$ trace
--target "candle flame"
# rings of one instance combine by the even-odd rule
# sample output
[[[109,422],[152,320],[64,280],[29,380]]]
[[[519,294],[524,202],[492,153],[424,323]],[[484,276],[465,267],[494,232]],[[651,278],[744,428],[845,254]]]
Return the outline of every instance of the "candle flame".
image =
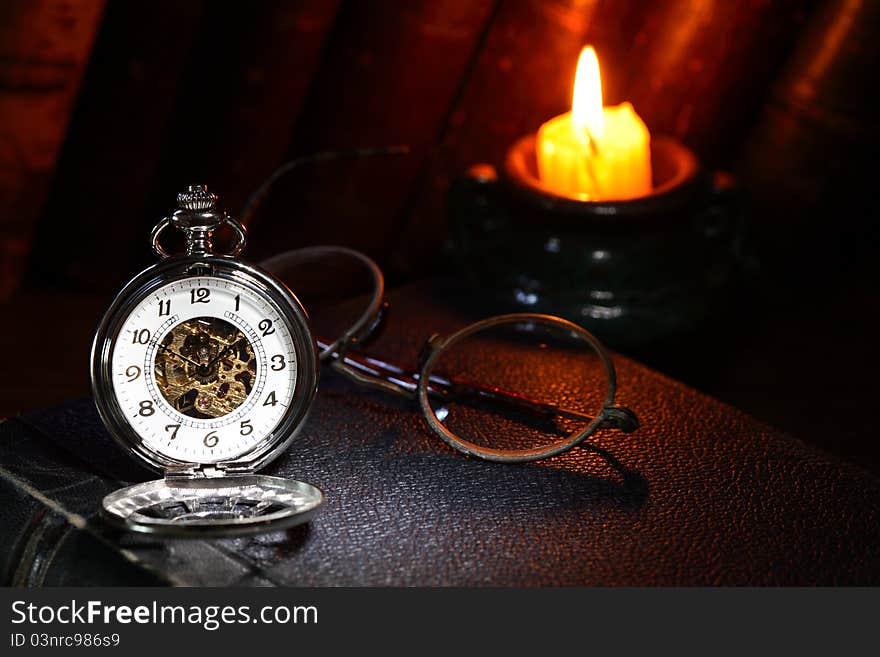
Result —
[[[589,136],[594,137],[601,134],[604,128],[603,105],[601,82],[599,65],[596,53],[592,46],[585,46],[582,50],[578,60],[575,77],[572,101],[572,120],[575,126],[587,132]]]

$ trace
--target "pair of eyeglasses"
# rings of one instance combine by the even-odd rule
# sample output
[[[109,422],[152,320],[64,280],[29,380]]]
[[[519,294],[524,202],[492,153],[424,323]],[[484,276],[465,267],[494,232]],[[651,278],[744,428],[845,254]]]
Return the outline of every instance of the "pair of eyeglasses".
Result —
[[[363,348],[380,333],[389,313],[383,272],[373,260],[361,252],[339,246],[312,246],[281,253],[262,262],[261,266],[288,284],[309,310],[317,329],[320,360],[338,373],[360,385],[416,401],[428,428],[449,446],[468,455],[492,461],[512,463],[533,461],[556,456],[577,446],[599,430],[615,429],[630,433],[640,426],[634,412],[615,403],[617,383],[613,360],[599,340],[583,327],[557,316],[522,313],[493,316],[471,324],[445,337],[435,334],[427,337],[416,367],[408,367],[368,354]],[[403,147],[335,153],[322,153],[282,165],[251,197],[240,216],[249,221],[272,184],[302,163],[350,157],[400,154]]]
[[[406,367],[366,353],[362,348],[379,334],[390,309],[384,298],[384,277],[377,264],[363,253],[342,247],[318,246],[288,251],[260,263],[263,267],[284,281],[309,305],[313,292],[298,288],[307,270],[323,290],[351,288],[339,280],[367,280],[369,290],[349,305],[347,318],[334,318],[348,328],[329,337],[318,338],[319,358],[330,367],[355,383],[416,401],[430,430],[450,446],[471,456],[499,462],[526,462],[559,455],[584,441],[597,430],[611,428],[631,432],[639,426],[634,412],[615,404],[616,378],[613,361],[601,343],[589,331],[563,318],[537,314],[506,314],[483,319],[445,337],[435,334],[427,338],[416,367]],[[316,267],[324,272],[315,276]]]

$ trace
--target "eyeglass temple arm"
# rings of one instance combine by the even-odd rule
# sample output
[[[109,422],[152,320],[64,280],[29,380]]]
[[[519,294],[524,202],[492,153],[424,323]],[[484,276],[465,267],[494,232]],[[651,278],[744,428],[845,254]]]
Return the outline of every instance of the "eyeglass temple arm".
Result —
[[[542,419],[557,417],[587,422],[594,421],[594,417],[583,412],[542,402],[514,392],[461,379],[448,379],[433,374],[429,379],[428,391],[431,396],[445,401],[479,401],[504,407]],[[392,363],[364,355],[348,352],[332,361],[332,368],[359,384],[411,399],[415,398],[420,375]],[[638,429],[638,419],[631,410],[618,406],[607,406],[602,411],[604,418],[599,428],[616,428],[628,433]],[[324,348],[323,342],[318,340],[319,347]]]

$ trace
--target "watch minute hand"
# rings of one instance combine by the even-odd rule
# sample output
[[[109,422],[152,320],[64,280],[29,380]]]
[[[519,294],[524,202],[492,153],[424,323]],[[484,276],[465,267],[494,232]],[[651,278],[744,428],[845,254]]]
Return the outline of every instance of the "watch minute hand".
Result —
[[[192,360],[173,351],[163,345],[159,345],[159,348],[184,361],[196,367],[202,367],[200,364],[193,361]]]

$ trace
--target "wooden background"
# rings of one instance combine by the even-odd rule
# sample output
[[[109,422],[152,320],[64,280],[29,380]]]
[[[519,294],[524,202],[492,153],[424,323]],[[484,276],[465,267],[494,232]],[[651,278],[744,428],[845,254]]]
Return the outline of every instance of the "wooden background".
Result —
[[[21,284],[110,290],[149,260],[146,237],[152,224],[170,208],[181,185],[204,181],[220,194],[227,209],[236,213],[249,192],[284,159],[318,150],[407,143],[413,151],[407,158],[330,163],[304,171],[282,184],[253,224],[251,258],[308,243],[337,242],[366,250],[401,280],[432,269],[445,234],[444,194],[450,180],[476,161],[498,162],[512,140],[569,107],[574,65],[581,45],[592,42],[600,53],[607,104],[631,100],[654,134],[670,134],[685,140],[710,166],[731,166],[815,2],[804,0],[272,0],[230,3],[195,0],[4,0],[0,7],[0,248],[3,296],[7,297]]]
[[[880,454],[872,412],[878,393],[880,298],[877,293],[880,215],[875,166],[880,159],[880,95],[875,81],[880,54],[880,1],[852,0],[307,0],[236,2],[194,0],[0,0],[0,354],[0,418],[86,394],[88,346],[95,325],[114,291],[138,269],[152,262],[146,235],[185,184],[206,183],[221,195],[226,209],[236,213],[250,190],[287,158],[316,151],[404,143],[413,150],[407,158],[336,162],[302,170],[281,185],[252,223],[249,256],[255,260],[282,249],[320,242],[341,243],[365,250],[381,262],[393,286],[443,267],[444,199],[450,181],[476,162],[499,163],[511,141],[569,108],[573,71],[580,46],[592,42],[599,52],[607,104],[630,100],[654,134],[674,135],[692,147],[709,167],[731,168],[751,199],[750,216],[761,265],[747,299],[731,305],[726,335],[706,331],[677,345],[630,355],[803,438],[880,471]]]

